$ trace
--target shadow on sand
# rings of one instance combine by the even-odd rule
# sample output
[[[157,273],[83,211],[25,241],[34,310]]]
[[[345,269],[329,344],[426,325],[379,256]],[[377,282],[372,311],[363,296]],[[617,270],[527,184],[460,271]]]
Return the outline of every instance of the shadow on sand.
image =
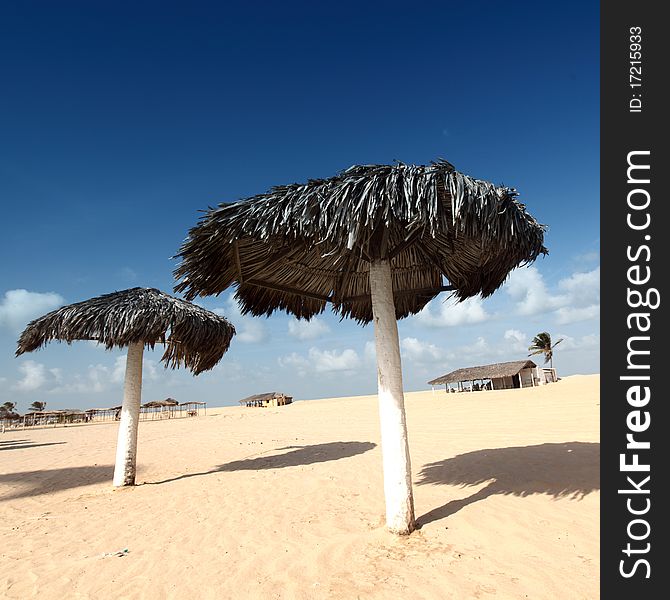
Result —
[[[332,442],[308,446],[291,446],[269,450],[267,454],[253,458],[230,462],[205,472],[189,473],[161,481],[149,482],[142,485],[156,485],[193,477],[225,472],[248,470],[277,469],[337,460],[354,456],[373,449],[376,445],[370,442]],[[111,488],[114,469],[114,465],[89,466],[18,472],[0,474],[0,484],[21,484],[21,489],[6,494],[0,493],[0,502],[21,498],[46,494],[104,482],[108,482]],[[286,452],[279,454],[269,454],[269,452]]]
[[[146,483],[146,485],[157,485],[188,478],[224,472],[252,470],[278,469],[312,464],[337,460],[355,456],[373,449],[377,445],[370,442],[362,442],[350,441],[348,442],[332,442],[307,446],[290,446],[269,450],[267,454],[251,458],[229,462],[208,471],[187,474],[160,481]],[[269,454],[269,452],[284,452],[280,454]]]
[[[10,441],[0,442],[0,451],[6,450],[19,449],[23,449],[40,447],[56,445],[64,444],[68,443],[66,442],[33,443],[32,444],[30,440],[16,440]]]
[[[564,443],[548,443],[540,445],[479,450],[425,465],[419,475],[417,485],[436,484],[459,485],[463,487],[479,485],[489,482],[486,486],[471,496],[458,500],[454,500],[423,515],[416,520],[419,526],[448,517],[464,507],[497,494],[512,495],[523,497],[533,494],[546,494],[554,497],[581,500],[585,495],[600,489],[600,443],[568,442]]]
[[[6,473],[0,474],[0,484],[21,484],[21,488],[8,494],[0,493],[0,501],[3,501],[46,494],[74,488],[86,486],[107,481],[111,485],[114,469],[113,465],[96,466],[89,466],[17,472]]]

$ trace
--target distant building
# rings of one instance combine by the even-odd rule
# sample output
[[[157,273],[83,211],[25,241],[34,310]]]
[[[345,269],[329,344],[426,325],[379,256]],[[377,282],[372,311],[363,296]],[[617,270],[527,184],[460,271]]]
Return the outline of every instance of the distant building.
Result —
[[[521,360],[459,369],[437,378],[428,382],[429,385],[445,385],[447,392],[457,391],[498,390],[531,387],[557,381],[555,369],[538,367],[532,360]]]
[[[289,404],[292,402],[292,397],[278,392],[269,392],[250,396],[239,401],[239,403],[248,407],[274,407]]]

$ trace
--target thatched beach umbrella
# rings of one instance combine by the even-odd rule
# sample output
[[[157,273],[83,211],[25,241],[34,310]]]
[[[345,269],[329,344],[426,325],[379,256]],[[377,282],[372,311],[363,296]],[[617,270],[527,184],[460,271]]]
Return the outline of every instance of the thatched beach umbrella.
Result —
[[[233,284],[243,312],[266,316],[279,309],[306,320],[322,312],[329,302],[335,312],[366,324],[374,319],[378,370],[378,382],[387,526],[396,533],[410,533],[415,526],[405,417],[397,319],[416,313],[441,292],[450,289],[459,301],[478,294],[491,295],[515,267],[529,263],[546,251],[543,245],[544,229],[517,200],[515,190],[471,178],[456,171],[446,160],[425,166],[399,164],[354,166],[332,178],[276,187],[267,193],[209,210],[189,234],[178,255],[183,260],[174,273],[180,282],[174,287],[188,298],[218,294]]]
[[[115,486],[133,485],[135,481],[137,436],[141,398],[143,350],[145,346],[152,348],[158,343],[165,344],[165,351],[161,359],[165,367],[175,368],[183,364],[196,375],[214,367],[228,349],[235,330],[226,319],[199,307],[151,288],[134,288],[104,295],[82,302],[62,307],[29,323],[19,338],[16,356],[41,348],[52,340],[71,342],[77,340],[93,340],[105,345],[108,350],[114,347],[128,347],[125,376],[124,394],[119,429],[115,469],[113,482]]]

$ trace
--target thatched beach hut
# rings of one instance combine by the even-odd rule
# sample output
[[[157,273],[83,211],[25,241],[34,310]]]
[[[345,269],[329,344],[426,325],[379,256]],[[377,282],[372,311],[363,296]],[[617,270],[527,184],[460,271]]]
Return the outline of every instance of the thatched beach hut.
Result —
[[[116,407],[98,408],[92,408],[85,411],[89,417],[89,421],[94,422],[111,421],[120,419],[122,406],[114,406]]]
[[[461,174],[447,161],[424,165],[361,165],[352,167],[331,178],[275,187],[265,193],[209,210],[189,234],[178,255],[181,261],[174,274],[179,281],[175,288],[189,298],[217,294],[234,285],[242,312],[260,316],[282,310],[306,320],[324,311],[328,303],[341,317],[351,317],[363,324],[374,321],[376,345],[387,527],[392,531],[406,535],[415,527],[397,324],[396,320],[418,312],[442,291],[450,290],[459,301],[475,295],[489,296],[504,282],[510,270],[531,262],[546,251],[543,245],[544,229],[517,199],[516,191]]]
[[[250,396],[239,401],[240,404],[249,407],[272,407],[283,406],[292,403],[292,396],[287,396],[286,394],[278,392],[269,392],[267,393],[263,393]]]
[[[95,340],[109,349],[116,347],[127,347],[124,397],[121,411],[114,478],[114,486],[133,485],[135,480],[137,435],[141,398],[143,350],[145,346],[152,348],[158,343],[164,344],[165,350],[161,359],[167,369],[184,365],[196,375],[215,366],[227,350],[235,331],[233,326],[224,318],[202,308],[152,288],[133,288],[108,294],[57,309],[31,322],[19,337],[16,355],[37,350],[53,340],[72,342],[76,340]]]
[[[145,418],[149,418],[153,419],[157,418],[171,418],[175,416],[179,402],[171,398],[159,401],[151,401],[141,405],[140,415]]]
[[[13,411],[4,411],[0,410],[0,429],[1,427],[3,432],[6,427],[16,427],[21,420],[22,419],[21,415]]]
[[[203,401],[187,401],[179,404],[180,414],[186,413],[187,416],[199,416],[201,410],[203,410],[205,415],[207,414],[207,403]]]
[[[490,389],[494,390],[513,389],[527,387],[532,387],[546,383],[543,372],[540,376],[537,365],[532,360],[520,360],[458,369],[428,382],[430,386],[445,385],[447,391],[480,390]]]

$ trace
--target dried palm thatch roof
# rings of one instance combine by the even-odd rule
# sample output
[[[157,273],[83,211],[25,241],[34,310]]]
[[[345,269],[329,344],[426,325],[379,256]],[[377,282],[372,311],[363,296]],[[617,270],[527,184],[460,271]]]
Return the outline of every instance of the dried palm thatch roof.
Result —
[[[175,368],[183,364],[195,374],[211,369],[216,365],[228,348],[235,331],[234,327],[224,318],[192,304],[168,295],[156,289],[139,287],[103,295],[92,299],[62,307],[29,323],[18,340],[17,356],[40,348],[52,340],[71,342],[77,340],[95,340],[105,345],[107,349],[127,346],[132,343],[141,342],[152,349],[156,343],[165,343],[165,351],[161,359],[167,367]]]
[[[428,382],[429,385],[440,385],[459,382],[499,378],[516,375],[525,368],[535,368],[536,364],[530,360],[514,361],[459,369]]]
[[[160,401],[151,401],[141,405],[142,408],[156,408],[171,407],[178,406],[179,402],[170,398]]]
[[[22,418],[21,415],[13,411],[6,411],[0,410],[0,420],[16,420]]]
[[[176,289],[190,299],[219,293],[232,285],[237,285],[236,296],[244,313],[269,316],[277,308],[307,319],[322,312],[329,301],[336,312],[364,323],[372,319],[368,263],[375,258],[391,259],[397,318],[417,312],[441,291],[451,289],[459,300],[478,294],[489,296],[503,283],[511,269],[531,262],[546,251],[543,245],[544,226],[539,224],[516,198],[516,191],[460,174],[446,160],[423,166],[401,164],[353,166],[334,177],[272,188],[269,192],[209,210],[189,233],[177,256],[183,260],[175,271]],[[451,284],[443,285],[443,277]]]
[[[240,405],[249,402],[254,402],[269,401],[275,398],[281,398],[292,399],[292,397],[279,392],[270,392],[266,393],[262,393],[250,396],[239,401]]]
[[[80,415],[86,412],[78,409],[52,409],[54,410],[36,411],[28,414],[36,416],[61,416]]]

